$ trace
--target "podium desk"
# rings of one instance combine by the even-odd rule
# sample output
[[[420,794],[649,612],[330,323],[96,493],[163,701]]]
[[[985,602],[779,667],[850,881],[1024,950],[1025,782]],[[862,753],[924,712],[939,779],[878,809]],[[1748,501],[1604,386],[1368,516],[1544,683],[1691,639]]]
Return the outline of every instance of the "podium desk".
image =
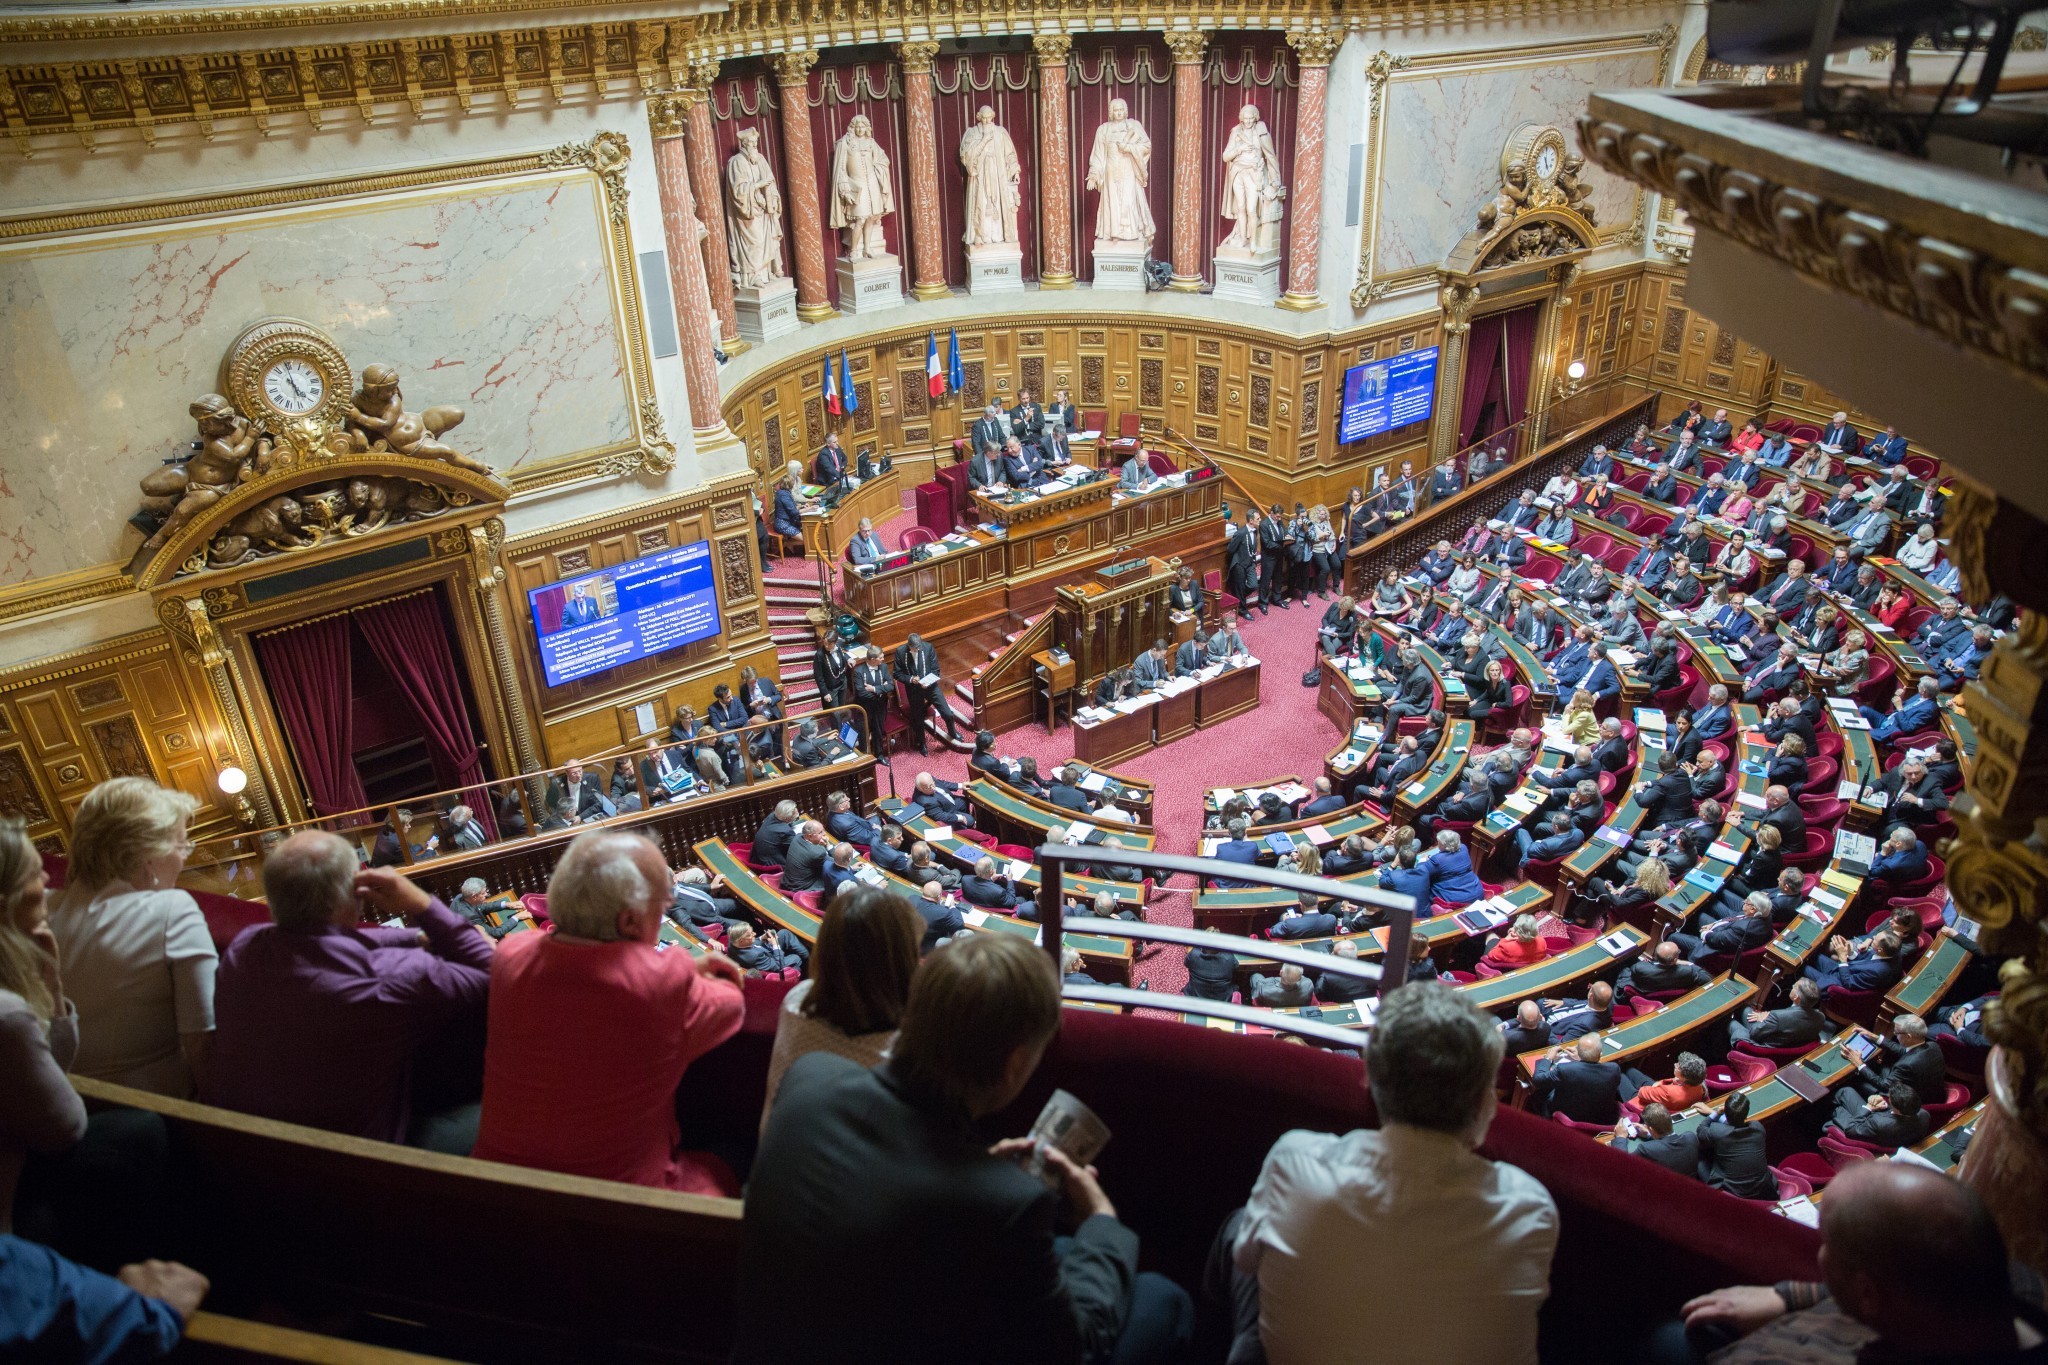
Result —
[[[1127,713],[1114,714],[1106,720],[1090,723],[1076,716],[1073,721],[1075,758],[1091,766],[1106,766],[1148,750],[1153,743],[1154,705],[1143,705]]]
[[[1196,726],[1205,729],[1255,708],[1259,701],[1260,663],[1254,660],[1243,666],[1228,670],[1214,678],[1204,681],[1196,690]]]

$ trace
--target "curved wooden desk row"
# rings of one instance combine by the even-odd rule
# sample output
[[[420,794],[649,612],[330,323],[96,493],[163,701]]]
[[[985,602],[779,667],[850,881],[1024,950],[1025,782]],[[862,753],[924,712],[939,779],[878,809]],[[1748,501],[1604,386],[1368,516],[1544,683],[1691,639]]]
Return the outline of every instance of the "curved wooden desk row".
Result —
[[[910,838],[928,843],[936,856],[962,872],[970,871],[982,856],[995,856],[989,848],[961,837],[926,814],[919,806],[894,798],[886,798],[875,803],[878,812],[903,827]],[[1120,909],[1141,910],[1147,898],[1144,884],[1063,875],[1062,886],[1070,900],[1088,899],[1105,890],[1115,896]],[[1041,883],[1041,873],[1035,865],[1015,880],[1021,896],[1027,889],[1035,895]],[[1109,823],[1094,825],[1107,835],[1123,838],[1127,827]],[[1105,848],[1102,861],[1113,861],[1113,852]],[[1149,840],[1141,846],[1133,835],[1132,847],[1150,847]]]
[[[714,838],[698,844],[693,852],[701,866],[723,878],[733,896],[755,914],[779,928],[788,930],[808,945],[815,943],[821,917],[766,883],[729,849],[723,840]],[[1130,941],[1067,933],[1062,942],[1080,952],[1091,973],[1118,984],[1128,984],[1133,953]],[[962,912],[974,929],[1016,934],[1037,939],[1038,926],[1007,913],[962,905]],[[891,889],[913,899],[920,893],[908,882],[884,871],[880,874]]]
[[[965,791],[979,821],[985,817],[995,822],[982,827],[1008,842],[1036,842],[1030,840],[1009,838],[995,826],[1006,823],[1020,833],[1071,822],[1079,813],[1032,795],[999,778],[979,771],[972,772]],[[1153,789],[1147,784],[1128,782],[1115,774],[1077,761],[1077,765],[1118,785],[1128,796],[1114,795],[1114,806],[1133,815],[1133,823],[1112,826],[1152,839]],[[1096,796],[1110,794],[1107,785]]]

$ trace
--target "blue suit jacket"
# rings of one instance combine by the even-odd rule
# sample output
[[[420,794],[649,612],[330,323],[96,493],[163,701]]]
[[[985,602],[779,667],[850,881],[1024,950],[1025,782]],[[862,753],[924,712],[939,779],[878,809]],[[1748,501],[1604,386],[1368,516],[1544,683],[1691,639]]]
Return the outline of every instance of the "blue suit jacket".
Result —
[[[1589,658],[1589,646],[1584,642],[1574,640],[1561,649],[1551,662],[1552,676],[1561,686],[1575,684],[1585,673]]]
[[[1474,870],[1469,853],[1462,848],[1452,853],[1434,852],[1427,858],[1430,898],[1461,906],[1482,898],[1486,891]]]
[[[1917,695],[1873,728],[1872,737],[1882,740],[1901,735],[1910,735],[1923,730],[1933,723],[1938,711],[1938,703]]]
[[[1693,730],[1704,739],[1715,739],[1729,730],[1732,720],[1730,707],[1724,706],[1703,706],[1693,711]]]
[[[1916,844],[1913,848],[1901,853],[1888,853],[1878,858],[1871,868],[1870,876],[1887,878],[1897,881],[1911,881],[1925,875],[1929,868],[1928,853],[1925,844]]]
[[[1839,964],[1830,972],[1825,973],[1828,983],[1849,990],[1885,990],[1898,980],[1901,970],[1897,961],[1868,956]]]
[[[1903,436],[1896,435],[1886,438],[1881,435],[1872,438],[1864,447],[1864,455],[1879,465],[1888,467],[1900,463],[1906,457],[1908,442]]]
[[[1226,840],[1217,847],[1212,856],[1219,860],[1249,865],[1256,864],[1260,845],[1250,840]],[[1218,877],[1214,879],[1220,889],[1238,889],[1252,884],[1243,881]]]
[[[775,491],[770,522],[772,529],[780,534],[795,537],[802,536],[801,512],[797,502],[790,490],[778,487]]]
[[[1578,685],[1593,695],[1597,699],[1618,694],[1620,690],[1620,678],[1610,661],[1603,659],[1596,661]]]
[[[1334,793],[1328,796],[1317,798],[1306,804],[1300,812],[1300,818],[1306,819],[1330,813],[1341,809],[1347,804],[1343,796]]]
[[[1426,913],[1430,898],[1431,874],[1427,868],[1421,865],[1406,869],[1390,864],[1380,869],[1379,882],[1381,888],[1392,893],[1410,895],[1416,899],[1419,911]]]

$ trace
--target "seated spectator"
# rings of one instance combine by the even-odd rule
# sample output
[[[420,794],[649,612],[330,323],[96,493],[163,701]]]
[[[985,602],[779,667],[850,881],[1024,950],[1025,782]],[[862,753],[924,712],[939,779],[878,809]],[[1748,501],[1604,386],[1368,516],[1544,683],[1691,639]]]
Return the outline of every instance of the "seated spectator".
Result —
[[[494,949],[458,916],[397,871],[360,867],[354,847],[332,833],[302,830],[271,849],[263,867],[263,886],[274,923],[249,927],[238,936],[221,962],[215,998],[218,1033],[199,1083],[204,1101],[242,1112],[364,1137],[466,1155],[474,1143],[477,1106],[470,1102],[442,1115],[414,1114],[410,1088],[415,1052],[452,1025],[482,1018]],[[363,927],[364,918],[404,920],[402,928]]]
[[[911,872],[905,875],[913,884],[922,887],[929,882],[937,882],[945,891],[957,891],[964,879],[958,870],[939,864],[929,843],[919,840],[910,845]]]
[[[826,797],[826,828],[834,838],[869,848],[880,841],[880,832],[877,822],[864,817],[854,810],[851,797],[844,791],[834,791]]]
[[[951,828],[973,828],[976,823],[957,784],[949,783],[941,784],[928,772],[920,772],[915,779],[912,801],[933,819]]]
[[[1824,1284],[1786,1281],[1774,1286],[1735,1286],[1700,1296],[1683,1305],[1683,1321],[1659,1338],[1657,1359],[1703,1359],[1743,1337],[1743,1361],[1808,1360],[2024,1362],[2040,1351],[2020,1349],[2041,1336],[2037,1314],[2022,1315],[2015,1302],[2006,1249],[1996,1222],[1971,1186],[1944,1173],[1895,1161],[1855,1163],[1830,1183],[1819,1213]]]
[[[738,1182],[723,1160],[681,1148],[675,1092],[689,1064],[739,1031],[744,1012],[736,963],[715,950],[698,957],[655,949],[669,899],[669,872],[655,844],[639,834],[591,831],[572,841],[548,880],[548,908],[555,932],[514,936],[492,956],[482,1112],[474,1154],[481,1159],[693,1193],[737,1196]]]
[[[1770,897],[1765,892],[1753,893],[1744,900],[1741,914],[1713,921],[1698,934],[1675,932],[1669,936],[1693,962],[1712,956],[1736,956],[1767,944],[1774,934]]]
[[[1311,892],[1301,892],[1296,903],[1285,908],[1280,919],[1268,932],[1274,940],[1293,940],[1328,937],[1338,932],[1341,926],[1337,916],[1322,909],[1319,899]]]
[[[1024,938],[974,933],[942,947],[917,971],[889,1059],[872,1069],[824,1051],[800,1057],[788,1068],[767,1123],[747,1193],[737,1275],[739,1303],[775,1304],[774,1312],[741,1313],[731,1359],[738,1365],[806,1359],[901,1361],[952,1359],[968,1341],[976,1362],[1079,1360],[1163,1361],[1183,1346],[1191,1328],[1192,1304],[1169,1280],[1137,1272],[1138,1242],[1091,1173],[1052,1148],[1041,1153],[1052,1183],[1021,1167],[1035,1149],[1021,1138],[989,1147],[972,1125],[1004,1109],[1021,1093],[1060,1024],[1059,982],[1045,953]],[[1055,1224],[1063,1201],[1079,1221],[1069,1242],[1055,1244]]]
[[[1635,1102],[1645,1105],[1658,1104],[1670,1111],[1681,1112],[1707,1099],[1704,1083],[1706,1061],[1693,1052],[1681,1052],[1676,1059],[1673,1076],[1661,1081],[1652,1081],[1644,1077],[1635,1094]]]
[[[1602,1060],[1602,1040],[1590,1032],[1578,1038],[1570,1047],[1559,1047],[1535,1069],[1530,1100],[1531,1109],[1538,1114],[1562,1114],[1580,1123],[1609,1126],[1618,1119],[1620,1102],[1633,1096],[1636,1087],[1629,1081],[1620,1065]]]
[[[1548,1047],[1552,1042],[1549,1023],[1539,1002],[1532,998],[1521,1000],[1513,1018],[1502,1022],[1501,1029],[1506,1055],[1513,1057],[1541,1048]]]
[[[1315,977],[1314,988],[1316,1000],[1326,1004],[1346,1004],[1372,996],[1377,992],[1378,983],[1364,976],[1356,976],[1337,970],[1325,970]],[[1358,943],[1350,939],[1341,939],[1332,946],[1332,957],[1348,963],[1355,963],[1358,959]],[[1424,943],[1418,935],[1412,942]]]
[[[772,975],[787,971],[802,971],[808,960],[808,950],[794,934],[785,929],[758,930],[750,923],[737,923],[728,930],[728,948],[731,958],[749,975]]]
[[[764,1132],[785,1072],[797,1058],[815,1052],[828,1052],[871,1068],[882,1060],[908,999],[911,980],[919,962],[924,923],[900,895],[864,886],[855,888],[832,901],[821,921],[811,959],[811,974],[784,995],[769,1065],[762,1120]]]
[[[1945,1065],[1938,1045],[1930,1040],[1928,1027],[1921,1016],[1903,1013],[1892,1020],[1893,1039],[1879,1041],[1879,1047],[1844,1084],[1867,1098],[1888,1092],[1901,1081],[1911,1086],[1924,1104],[1938,1103],[1946,1098]]]
[[[0,1232],[0,1355],[11,1361],[137,1362],[172,1354],[183,1339],[184,1327],[211,1288],[207,1277],[181,1264],[155,1260],[122,1266],[115,1277],[66,1260],[45,1246]]]
[[[1494,1022],[1439,983],[1422,982],[1386,996],[1368,1045],[1365,1073],[1381,1126],[1337,1135],[1298,1130],[1283,1135],[1270,1152],[1245,1208],[1225,1221],[1204,1287],[1223,1315],[1231,1360],[1305,1361],[1364,1358],[1356,1344],[1371,1341],[1370,1358],[1416,1365],[1456,1362],[1520,1365],[1536,1361],[1537,1326],[1558,1234],[1557,1210],[1545,1188],[1521,1169],[1476,1156],[1497,1107],[1493,1084],[1503,1050]]]
[[[778,802],[756,832],[749,856],[750,862],[773,868],[783,868],[800,814],[799,806],[792,800],[783,800]]]
[[[1710,984],[1712,977],[1698,964],[1684,960],[1679,945],[1668,938],[1658,944],[1650,957],[1639,960],[1623,971],[1619,979],[1620,985],[1639,994],[1652,995],[1691,990]],[[1651,861],[1643,866],[1662,866]]]
[[[189,1098],[205,1063],[215,1022],[214,996],[218,954],[195,898],[174,886],[192,847],[186,825],[199,804],[190,796],[136,776],[99,783],[86,795],[73,819],[68,884],[51,899],[47,917],[59,949],[66,992],[79,1017],[77,1054],[70,1068],[78,1074],[178,1098]]]
[[[1432,900],[1455,906],[1466,905],[1485,897],[1485,888],[1476,874],[1471,857],[1454,831],[1443,830],[1436,833],[1434,849],[1423,862],[1429,877],[1429,895]]]
[[[781,888],[785,894],[807,891],[827,892],[831,889],[824,874],[824,867],[830,855],[829,835],[824,826],[816,820],[806,820],[799,825],[790,843],[783,865]]]
[[[831,845],[827,859],[820,869],[825,885],[823,898],[828,904],[847,884],[857,882],[858,851],[853,844],[842,841]]]
[[[1612,1014],[1614,987],[1603,981],[1595,981],[1588,986],[1585,1001],[1570,1010],[1561,1010],[1551,1016],[1548,1022],[1550,1042],[1559,1044],[1572,1042],[1587,1033],[1607,1030],[1613,1023]]]
[[[1624,1117],[1616,1121],[1614,1149],[1640,1156],[1689,1179],[1699,1179],[1699,1147],[1696,1132],[1674,1133],[1670,1113],[1662,1103],[1652,1102],[1644,1105],[1639,1120],[1632,1121]]]
[[[1846,990],[1883,992],[1890,989],[1903,973],[1899,960],[1901,946],[1898,939],[1888,933],[1880,933],[1870,940],[1866,950],[1846,950],[1836,956],[1832,944],[1829,953],[1805,968],[1805,977],[1823,988],[1836,987]]]
[[[1216,859],[1251,866],[1257,863],[1261,845],[1246,839],[1250,826],[1249,820],[1241,816],[1230,821],[1228,828],[1228,838],[1217,845],[1211,856]],[[1252,884],[1234,878],[1212,877],[1211,881],[1216,888],[1226,890],[1243,888]]]
[[[1220,948],[1190,947],[1184,957],[1184,965],[1190,977],[1183,992],[1195,998],[1228,1002],[1236,992],[1235,972],[1238,959],[1235,954]]]
[[[1540,935],[1536,916],[1524,914],[1516,918],[1506,934],[1499,936],[1479,961],[1482,966],[1505,972],[1542,961],[1550,955]]]
[[[1710,1186],[1745,1199],[1776,1199],[1777,1189],[1775,1178],[1770,1173],[1766,1153],[1766,1136],[1762,1125],[1749,1122],[1749,1097],[1739,1089],[1727,1095],[1720,1112],[1697,1129],[1700,1152],[1700,1178]]]
[[[1852,1088],[1844,1087],[1836,1092],[1833,1122],[1848,1138],[1873,1144],[1888,1150],[1913,1145],[1926,1136],[1933,1123],[1911,1083],[1900,1079],[1884,1093],[1867,1100]]]
[[[1001,873],[994,857],[983,856],[976,863],[973,874],[962,879],[962,896],[971,904],[979,907],[1006,911],[1013,910],[1020,902],[1013,880]]]
[[[1277,976],[1269,977],[1254,972],[1250,979],[1250,1004],[1270,1009],[1296,1008],[1310,1004],[1313,999],[1313,983],[1306,979],[1303,969],[1296,964],[1283,964]]]
[[[1830,1026],[1820,1007],[1821,989],[1811,980],[1802,978],[1792,983],[1787,1006],[1775,1010],[1747,1009],[1729,1020],[1730,1043],[1749,1042],[1759,1047],[1784,1048],[1813,1046]]]

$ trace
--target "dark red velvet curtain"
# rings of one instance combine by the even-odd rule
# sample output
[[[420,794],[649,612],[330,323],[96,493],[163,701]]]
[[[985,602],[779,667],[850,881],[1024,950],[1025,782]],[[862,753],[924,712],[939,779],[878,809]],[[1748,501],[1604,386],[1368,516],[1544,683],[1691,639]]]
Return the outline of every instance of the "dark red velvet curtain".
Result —
[[[1535,340],[1542,304],[1530,304],[1502,315],[1506,424],[1519,424],[1528,414],[1530,381],[1533,367]]]
[[[497,834],[490,795],[482,786],[485,779],[481,754],[469,721],[467,681],[449,647],[447,630],[436,589],[432,589],[358,608],[352,617],[370,648],[422,725],[439,788],[463,788],[463,798],[495,840]]]
[[[839,301],[837,273],[844,233],[831,227],[831,177],[834,145],[855,117],[864,114],[871,120],[873,136],[888,156],[895,210],[883,220],[888,248],[901,262],[902,286],[907,294],[911,283],[907,220],[909,204],[905,122],[898,68],[893,58],[875,59],[813,69],[810,78],[810,114],[818,182],[808,190],[818,196],[823,234],[828,298],[836,308]],[[789,185],[787,193],[805,193],[805,187]]]
[[[781,133],[780,92],[769,72],[758,60],[732,64],[733,71],[712,83],[710,99],[721,188],[720,212],[728,212],[724,188],[725,166],[738,149],[738,134],[748,128],[760,132],[762,153],[774,167],[777,184],[782,187],[784,200],[783,266],[789,278],[794,279],[794,252],[788,180]],[[728,217],[728,237],[732,234]]]
[[[1144,127],[1153,144],[1147,190],[1156,230],[1151,256],[1155,259],[1171,260],[1172,176],[1174,138],[1172,60],[1162,38],[1148,33],[1076,36],[1068,74],[1069,119],[1073,141],[1070,178],[1076,278],[1092,281],[1092,253],[1098,194],[1086,188],[1087,163],[1097,129],[1107,118],[1111,100],[1125,99],[1131,116]]]
[[[1284,251],[1293,210],[1293,160],[1297,122],[1297,66],[1291,50],[1281,34],[1225,33],[1212,39],[1203,65],[1202,194],[1200,257],[1203,276],[1214,282],[1213,259],[1216,246],[1228,230],[1219,214],[1223,184],[1222,153],[1243,105],[1257,106],[1273,140],[1283,182],[1289,187],[1279,239]]]
[[[967,279],[964,233],[965,170],[959,158],[960,139],[983,105],[994,109],[996,122],[1008,132],[1019,156],[1020,174],[1019,244],[1023,254],[1023,275],[1028,279],[1038,278],[1038,114],[1032,54],[1028,51],[1007,53],[963,53],[938,56],[933,71],[941,231],[947,284],[963,288]]]
[[[1466,357],[1457,422],[1457,449],[1462,450],[1481,437],[1500,427],[1501,351],[1503,340],[1502,315],[1495,314],[1472,320],[1466,342]],[[1483,416],[1489,415],[1488,431],[1479,430]]]
[[[367,798],[354,765],[350,689],[351,624],[348,616],[334,616],[254,638],[256,651],[275,708],[298,762],[315,814],[331,815],[367,807]]]

